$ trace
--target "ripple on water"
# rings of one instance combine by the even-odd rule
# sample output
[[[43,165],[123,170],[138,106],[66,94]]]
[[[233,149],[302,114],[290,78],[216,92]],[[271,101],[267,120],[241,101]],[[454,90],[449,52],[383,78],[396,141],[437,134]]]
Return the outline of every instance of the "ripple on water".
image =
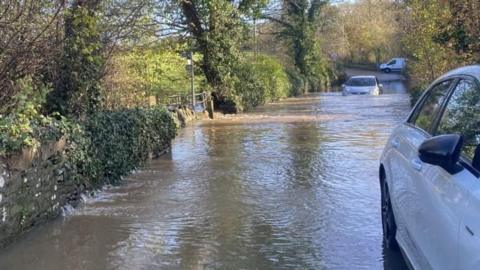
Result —
[[[337,94],[330,94],[288,99],[280,103],[267,105],[251,113],[226,117],[213,121],[205,121],[183,129],[174,142],[171,153],[148,163],[145,168],[128,177],[124,185],[103,189],[72,212],[66,208],[67,217],[37,229],[19,242],[0,253],[0,269],[147,269],[353,269],[400,269],[404,266],[398,255],[386,253],[382,247],[377,176],[378,158],[391,129],[407,115],[409,103],[407,95],[359,96],[343,97]]]

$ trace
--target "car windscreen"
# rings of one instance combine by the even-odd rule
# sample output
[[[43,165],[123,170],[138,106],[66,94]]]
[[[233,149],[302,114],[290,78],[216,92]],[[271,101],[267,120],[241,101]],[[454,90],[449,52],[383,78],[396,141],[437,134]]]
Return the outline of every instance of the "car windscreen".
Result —
[[[350,78],[346,83],[347,86],[357,86],[361,87],[366,86],[375,86],[376,84],[376,80],[373,78]]]

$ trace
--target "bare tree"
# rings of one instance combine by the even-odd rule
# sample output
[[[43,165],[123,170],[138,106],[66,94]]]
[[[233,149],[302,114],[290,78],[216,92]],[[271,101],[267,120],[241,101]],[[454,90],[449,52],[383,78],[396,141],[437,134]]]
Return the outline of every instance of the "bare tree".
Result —
[[[50,1],[52,0],[5,0],[0,2],[0,111],[6,111],[10,105],[12,98],[18,90],[15,84],[16,81],[27,76],[38,75],[39,72],[48,73],[52,65],[52,59],[56,57],[61,39],[59,31],[62,27],[62,13],[65,7],[65,0]]]

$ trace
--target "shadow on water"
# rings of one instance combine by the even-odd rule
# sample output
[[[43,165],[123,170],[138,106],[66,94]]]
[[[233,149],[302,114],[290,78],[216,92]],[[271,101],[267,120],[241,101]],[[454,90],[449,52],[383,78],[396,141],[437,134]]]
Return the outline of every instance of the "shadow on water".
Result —
[[[0,269],[293,269],[406,269],[401,256],[383,249],[380,215],[379,190],[377,179],[378,160],[389,133],[408,113],[408,96],[401,94],[343,97],[337,94],[327,94],[288,99],[280,103],[267,105],[254,112],[198,123],[181,131],[174,143],[171,153],[149,163],[142,170],[128,178],[123,186],[107,188],[67,216],[33,230],[14,244],[0,252]]]

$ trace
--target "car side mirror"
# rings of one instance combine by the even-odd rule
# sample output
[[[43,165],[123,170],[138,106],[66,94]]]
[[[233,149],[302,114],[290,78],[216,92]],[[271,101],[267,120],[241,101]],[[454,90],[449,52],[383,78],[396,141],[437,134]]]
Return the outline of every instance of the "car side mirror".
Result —
[[[456,134],[449,134],[447,135],[441,135],[430,138],[424,141],[420,146],[418,151],[420,160],[426,163],[442,167],[444,169],[449,173],[454,174],[462,170],[462,167],[458,163],[461,151],[463,144],[463,136]]]
[[[379,88],[383,88],[384,87],[383,84],[379,84],[379,86],[378,84]]]

